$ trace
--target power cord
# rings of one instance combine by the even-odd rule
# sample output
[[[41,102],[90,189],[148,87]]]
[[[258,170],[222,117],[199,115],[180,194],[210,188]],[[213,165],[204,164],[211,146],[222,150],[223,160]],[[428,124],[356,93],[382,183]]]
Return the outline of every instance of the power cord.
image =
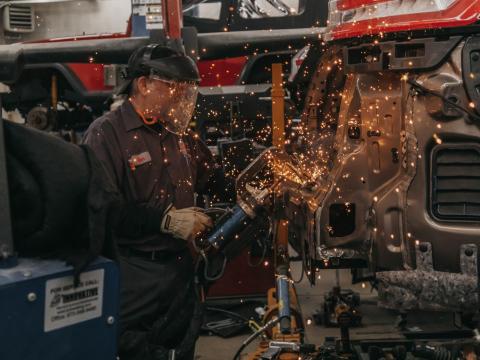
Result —
[[[250,343],[264,332],[276,325],[276,324],[280,322],[280,318],[275,318],[266,323],[266,324],[246,339],[236,353],[233,358],[233,360],[236,360],[240,358],[241,353]]]
[[[207,281],[211,282],[219,280],[224,274],[226,266],[227,261],[227,257],[223,254],[223,261],[222,266],[219,272],[215,275],[210,275],[208,272],[209,265],[209,261],[207,256],[204,251],[201,251],[200,254],[202,256],[204,263],[204,277]]]
[[[269,244],[268,240],[272,235],[273,227],[272,222],[270,218],[268,218],[269,223],[269,227],[268,232],[263,238],[263,242],[262,240],[260,240],[256,242],[260,245],[261,243],[262,250],[262,254],[260,260],[256,263],[252,263],[251,261],[251,257],[250,255],[247,259],[247,264],[251,267],[257,267],[261,265],[265,259],[266,255],[267,255],[267,251]]]

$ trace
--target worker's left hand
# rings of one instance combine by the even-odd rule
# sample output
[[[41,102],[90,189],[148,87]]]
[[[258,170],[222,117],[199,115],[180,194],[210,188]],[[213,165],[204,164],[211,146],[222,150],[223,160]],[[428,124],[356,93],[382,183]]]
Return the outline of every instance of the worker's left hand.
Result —
[[[192,241],[200,234],[213,227],[213,222],[211,218],[203,212],[203,209],[196,207],[192,207],[181,209],[177,209],[173,206],[163,218],[161,224],[161,232],[168,233],[176,237],[188,241]]]

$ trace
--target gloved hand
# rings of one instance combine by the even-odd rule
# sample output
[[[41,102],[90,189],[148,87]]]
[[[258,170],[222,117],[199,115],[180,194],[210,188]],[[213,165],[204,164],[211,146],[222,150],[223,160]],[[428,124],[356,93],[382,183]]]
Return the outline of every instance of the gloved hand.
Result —
[[[173,235],[174,237],[189,241],[194,239],[204,231],[213,227],[213,222],[211,218],[203,212],[202,208],[192,207],[181,209],[176,209],[175,207],[171,207],[164,216],[161,223],[161,231]]]

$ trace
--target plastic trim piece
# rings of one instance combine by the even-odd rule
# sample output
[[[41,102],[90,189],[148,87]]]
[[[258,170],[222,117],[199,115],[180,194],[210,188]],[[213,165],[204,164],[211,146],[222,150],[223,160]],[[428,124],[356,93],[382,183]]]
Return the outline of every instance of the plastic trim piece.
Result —
[[[430,190],[430,208],[431,214],[436,221],[475,222],[480,221],[480,146],[478,143],[464,142],[460,143],[446,143],[436,146],[432,149],[430,163],[430,177],[431,181]],[[445,204],[446,210],[440,208],[441,204]],[[455,205],[458,211],[454,210]],[[443,151],[443,159],[441,156]]]
[[[457,45],[462,40],[462,36],[453,36],[446,39],[425,38],[421,39],[414,39],[404,42],[394,41],[366,44],[357,46],[345,47],[343,49],[344,62],[346,71],[358,73],[373,72],[386,70],[411,71],[425,70],[433,68],[441,64],[444,60]]]

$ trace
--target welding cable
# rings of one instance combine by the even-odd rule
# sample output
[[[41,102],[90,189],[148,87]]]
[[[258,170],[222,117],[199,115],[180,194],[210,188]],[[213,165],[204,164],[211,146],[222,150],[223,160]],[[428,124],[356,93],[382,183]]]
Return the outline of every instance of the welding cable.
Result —
[[[302,265],[302,271],[300,279],[295,282],[296,283],[300,283],[303,279],[306,274],[308,278],[308,271],[307,256],[306,251],[305,242],[302,238],[301,240],[301,247],[302,255],[301,253]]]
[[[268,330],[280,322],[280,318],[275,318],[266,323],[266,324],[246,339],[238,350],[233,358],[233,360],[235,360],[239,359],[242,351],[254,340],[264,332]]]
[[[204,279],[210,282],[216,281],[221,278],[224,274],[226,266],[227,261],[227,257],[222,253],[223,257],[223,261],[222,266],[220,270],[217,274],[212,276],[208,273],[209,261],[207,256],[204,251],[201,251],[200,254],[202,256],[204,263]]]
[[[429,89],[424,86],[420,84],[414,79],[408,79],[407,82],[409,84],[421,95],[429,95],[434,96],[441,99],[445,103],[462,112],[470,117],[475,120],[480,122],[480,116],[466,108],[458,104],[439,93],[433,90]]]
[[[260,258],[260,260],[255,263],[252,263],[251,258],[251,256],[248,256],[247,261],[247,265],[254,268],[259,267],[263,262],[265,258],[267,251],[267,245],[263,240],[262,245],[262,254]]]
[[[264,238],[263,237],[263,241],[257,241],[257,243],[262,244],[262,252],[261,259],[256,263],[252,263],[251,260],[251,256],[247,257],[247,262],[248,266],[252,267],[256,267],[260,266],[263,262],[266,256],[268,245],[268,241],[266,240],[272,236],[274,231],[273,228],[273,223],[270,217],[267,217],[267,218],[269,222],[269,227],[268,232]]]
[[[269,228],[268,232],[261,243],[262,243],[262,255],[260,261],[257,262],[259,263],[253,264],[251,262],[251,257],[248,257],[247,262],[250,267],[256,267],[260,266],[263,262],[267,253],[268,243],[267,239],[273,234],[273,225],[272,221],[270,217],[268,217],[269,224]]]
[[[261,265],[265,259],[267,253],[268,243],[267,239],[272,235],[271,227],[270,225],[268,234],[264,237],[263,241],[257,241],[257,243],[261,244],[262,250],[262,254],[260,260],[256,263],[252,263],[251,260],[251,256],[247,257],[247,262],[248,266],[253,267],[257,267]],[[269,219],[270,223],[272,222]]]
[[[249,319],[239,314],[232,311],[226,310],[221,308],[213,307],[207,307],[206,310],[208,311],[224,313],[225,314],[236,318],[246,322],[247,324],[249,320]]]

